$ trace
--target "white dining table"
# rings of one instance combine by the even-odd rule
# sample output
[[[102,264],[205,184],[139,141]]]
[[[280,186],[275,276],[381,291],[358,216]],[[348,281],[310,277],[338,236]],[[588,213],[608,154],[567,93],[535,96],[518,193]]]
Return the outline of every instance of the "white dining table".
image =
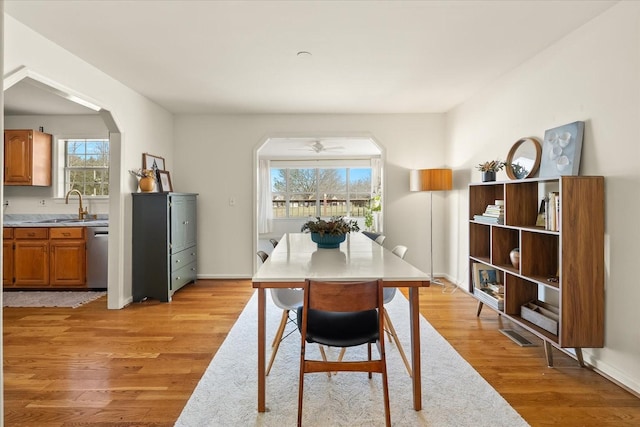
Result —
[[[348,233],[346,240],[336,249],[318,249],[316,243],[312,242],[310,234],[304,233],[288,233],[283,236],[269,257],[252,278],[253,287],[257,289],[258,299],[258,412],[266,412],[266,288],[299,288],[306,279],[312,279],[326,281],[358,281],[382,279],[384,287],[409,287],[409,309],[411,336],[411,350],[413,405],[415,410],[422,410],[421,387],[419,314],[419,288],[429,286],[429,276],[359,232]]]

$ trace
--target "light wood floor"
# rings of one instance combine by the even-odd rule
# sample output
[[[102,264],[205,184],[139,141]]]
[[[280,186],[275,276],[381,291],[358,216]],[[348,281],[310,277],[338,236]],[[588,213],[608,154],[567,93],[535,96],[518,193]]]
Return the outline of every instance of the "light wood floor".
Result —
[[[166,304],[150,301],[134,304],[122,310],[107,310],[105,298],[75,309],[55,308],[4,308],[4,406],[6,426],[74,426],[92,424],[104,426],[172,426],[206,368],[253,291],[249,281],[212,281],[202,280],[177,292],[172,303]],[[489,383],[533,426],[555,425],[568,426],[640,426],[640,400],[594,372],[577,366],[576,361],[554,349],[555,368],[546,367],[543,346],[520,348],[497,330],[509,325],[487,308],[476,318],[476,301],[460,290],[452,294],[442,292],[441,286],[421,290],[421,311],[428,320]]]

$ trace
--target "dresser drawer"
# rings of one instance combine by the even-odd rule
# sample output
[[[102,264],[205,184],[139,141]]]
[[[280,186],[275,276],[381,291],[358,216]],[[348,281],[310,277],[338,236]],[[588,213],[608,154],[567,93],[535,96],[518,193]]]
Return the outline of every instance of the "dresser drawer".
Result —
[[[14,229],[14,235],[15,239],[48,239],[48,229],[40,227],[36,228],[24,228],[20,227]]]
[[[192,264],[185,265],[178,269],[175,269],[171,274],[171,288],[173,291],[177,290],[183,286],[188,283],[196,280],[197,270],[196,266],[196,262],[190,263]]]
[[[176,254],[171,255],[171,268],[170,266],[171,271],[175,271],[181,268],[186,265],[196,261],[197,255],[197,249],[194,245],[194,247],[189,248],[179,252]]]
[[[55,228],[50,228],[50,239],[84,239],[84,233],[85,227],[57,227]]]

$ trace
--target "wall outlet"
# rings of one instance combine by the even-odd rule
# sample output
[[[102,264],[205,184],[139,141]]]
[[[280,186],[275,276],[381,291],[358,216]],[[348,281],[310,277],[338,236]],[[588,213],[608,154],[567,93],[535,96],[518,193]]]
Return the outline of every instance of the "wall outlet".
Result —
[[[46,201],[45,199],[41,199],[39,202],[39,205],[42,207],[46,206]]]

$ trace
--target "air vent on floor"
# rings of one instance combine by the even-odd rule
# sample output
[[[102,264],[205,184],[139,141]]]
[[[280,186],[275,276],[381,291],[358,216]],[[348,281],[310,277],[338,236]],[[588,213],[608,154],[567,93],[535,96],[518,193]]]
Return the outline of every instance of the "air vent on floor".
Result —
[[[500,329],[499,331],[509,338],[517,344],[523,347],[535,346],[537,345],[531,342],[526,338],[519,334],[519,333],[512,329]]]

